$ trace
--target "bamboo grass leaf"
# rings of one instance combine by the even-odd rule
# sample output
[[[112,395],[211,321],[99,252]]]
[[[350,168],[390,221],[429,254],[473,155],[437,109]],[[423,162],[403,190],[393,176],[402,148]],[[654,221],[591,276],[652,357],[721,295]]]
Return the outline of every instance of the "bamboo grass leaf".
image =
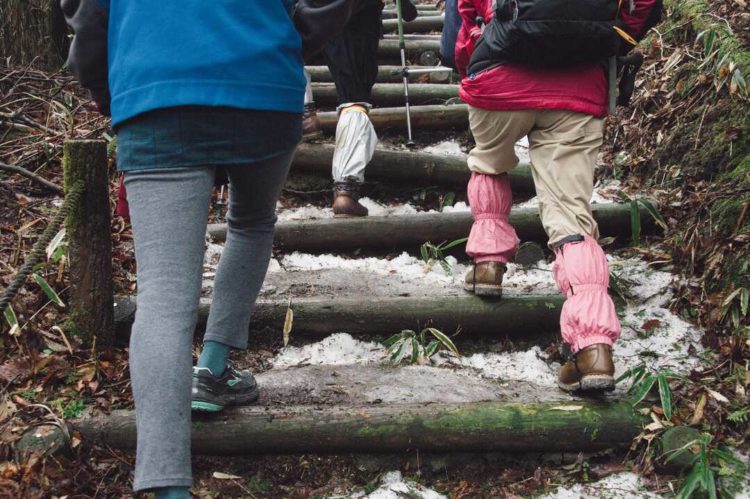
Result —
[[[59,296],[49,284],[42,276],[37,273],[33,274],[33,279],[35,280],[49,300],[61,307],[65,307],[65,304]]]

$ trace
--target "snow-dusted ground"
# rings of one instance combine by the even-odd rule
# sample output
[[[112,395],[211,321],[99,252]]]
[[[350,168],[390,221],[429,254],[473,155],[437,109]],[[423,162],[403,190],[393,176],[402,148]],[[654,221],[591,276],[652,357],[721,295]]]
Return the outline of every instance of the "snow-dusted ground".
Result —
[[[671,284],[674,277],[669,273],[650,269],[646,263],[638,259],[612,260],[611,267],[624,278],[632,282],[630,303],[621,311],[622,335],[615,348],[617,375],[642,363],[654,368],[668,367],[677,372],[685,372],[697,364],[702,347],[700,343],[700,330],[673,314],[665,307],[672,297]],[[548,364],[545,353],[537,346],[529,350],[504,353],[480,353],[458,358],[441,355],[436,358],[436,365],[466,370],[478,376],[502,381],[517,380],[527,381],[552,388],[556,386],[557,363]],[[344,332],[329,337],[320,342],[300,347],[289,347],[282,350],[272,363],[279,368],[297,365],[303,360],[310,365],[376,363],[385,361],[385,348],[378,343],[356,340]],[[326,268],[320,266],[348,262],[353,269],[399,275],[425,279],[426,285],[458,285],[461,273],[456,272],[450,277],[438,264],[425,274],[423,262],[404,254],[388,263],[376,258],[338,262],[337,257],[324,258],[316,256],[294,254],[283,258],[280,266],[285,269],[296,268]],[[549,263],[539,262],[537,269],[527,270],[512,264],[508,273],[508,285],[521,289],[530,289],[535,293],[555,291]]]
[[[585,484],[576,484],[569,486],[560,486],[553,492],[544,495],[539,499],[581,499],[585,498],[608,499],[634,499],[659,498],[663,496],[646,491],[639,476],[634,473],[624,472],[611,475],[598,481]],[[383,475],[379,488],[369,494],[359,491],[352,491],[349,495],[341,496],[333,496],[329,499],[337,499],[346,497],[360,499],[399,499],[406,497],[417,499],[441,499],[447,496],[404,478],[400,472],[392,471]]]

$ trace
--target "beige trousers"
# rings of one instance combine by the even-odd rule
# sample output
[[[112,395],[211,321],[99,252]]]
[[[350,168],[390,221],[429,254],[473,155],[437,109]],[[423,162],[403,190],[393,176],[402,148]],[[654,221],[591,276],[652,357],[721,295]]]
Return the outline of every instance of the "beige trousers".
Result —
[[[593,191],[594,171],[596,159],[602,143],[603,119],[580,113],[563,110],[540,110],[492,111],[469,106],[469,119],[476,146],[469,154],[468,164],[471,171],[492,175],[507,173],[517,165],[519,160],[515,153],[515,143],[524,136],[528,136],[532,173],[539,202],[539,209],[544,228],[551,244],[571,235],[582,234],[598,239],[598,227],[591,213],[590,202]]]

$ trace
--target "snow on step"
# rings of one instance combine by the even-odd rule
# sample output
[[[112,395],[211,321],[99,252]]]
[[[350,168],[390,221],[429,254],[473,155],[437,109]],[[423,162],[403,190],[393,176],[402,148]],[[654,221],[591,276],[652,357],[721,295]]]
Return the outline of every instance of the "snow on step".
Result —
[[[642,363],[652,368],[669,368],[677,372],[686,372],[697,365],[702,348],[700,341],[701,333],[700,329],[675,315],[665,308],[672,296],[671,287],[674,276],[668,273],[649,269],[646,263],[638,259],[613,260],[612,268],[634,284],[630,291],[633,296],[632,301],[619,313],[623,327],[622,336],[615,346],[616,376]],[[443,353],[435,358],[435,365],[465,371],[480,377],[505,381],[527,381],[552,388],[556,386],[557,363],[548,364],[546,355],[538,346],[526,351],[503,353],[483,353],[456,358]],[[330,336],[321,342],[299,347],[283,348],[273,362],[275,369],[297,365],[303,360],[306,365],[332,365],[384,363],[386,359],[385,349],[379,343],[356,340],[344,332]]]

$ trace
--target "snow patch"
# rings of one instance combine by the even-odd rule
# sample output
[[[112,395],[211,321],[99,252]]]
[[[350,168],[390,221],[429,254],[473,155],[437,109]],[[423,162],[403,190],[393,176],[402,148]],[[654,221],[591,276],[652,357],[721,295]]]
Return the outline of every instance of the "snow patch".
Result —
[[[354,493],[347,497],[355,499],[401,499],[405,497],[416,499],[444,499],[447,497],[433,490],[416,483],[405,480],[400,471],[392,471],[387,473],[382,477],[380,487],[369,494],[362,492]]]
[[[646,491],[639,475],[629,472],[624,472],[611,475],[599,481],[587,484],[576,484],[569,487],[560,487],[555,492],[542,496],[542,499],[576,499],[585,498],[608,499],[630,499],[659,498],[663,496]]]
[[[446,213],[455,212],[469,212],[470,208],[466,202],[458,202],[451,206],[443,206],[442,212]]]
[[[556,386],[557,364],[548,365],[546,361],[546,355],[540,348],[536,346],[526,351],[497,354],[493,353],[485,353],[477,354],[452,360],[452,364],[476,370],[482,377],[506,381],[510,380],[519,381],[526,381],[545,386]]]
[[[297,367],[303,365],[344,365],[378,363],[384,359],[386,350],[381,344],[372,342],[365,342],[354,339],[349,333],[336,333],[319,342],[299,347],[290,346],[283,348],[273,361],[274,368],[280,368]]]
[[[465,157],[466,154],[459,143],[454,140],[447,140],[428,146],[423,149],[423,152],[430,154],[449,156]]]
[[[399,279],[403,282],[412,281],[420,281],[426,284],[448,286],[457,285],[464,272],[468,270],[468,266],[458,264],[455,258],[450,256],[446,259],[452,266],[452,271],[447,273],[441,264],[426,265],[423,261],[404,252],[395,258],[388,260],[374,257],[355,259],[346,258],[329,254],[317,255],[295,252],[283,257],[280,262],[282,267],[289,271],[318,270],[350,270],[381,275],[389,275]]]

